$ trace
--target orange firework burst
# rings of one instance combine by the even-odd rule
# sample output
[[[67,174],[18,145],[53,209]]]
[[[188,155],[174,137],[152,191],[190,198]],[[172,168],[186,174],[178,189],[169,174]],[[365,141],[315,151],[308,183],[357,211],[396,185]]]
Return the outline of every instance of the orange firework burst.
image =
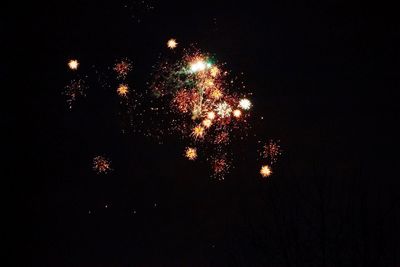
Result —
[[[172,101],[172,106],[176,108],[181,112],[185,113],[189,112],[190,109],[191,111],[193,104],[193,99],[194,97],[192,93],[186,90],[182,89],[182,90],[177,91]]]
[[[195,139],[203,138],[205,134],[205,129],[200,125],[198,125],[194,127],[192,133],[192,137],[193,135]]]
[[[77,69],[79,65],[79,64],[78,60],[74,59],[72,61],[71,59],[68,63],[68,67],[72,70],[77,70]]]
[[[242,113],[240,110],[237,109],[233,111],[233,115],[234,117],[239,118],[241,117]]]
[[[96,156],[93,160],[93,170],[100,174],[104,173],[105,174],[111,170],[111,163],[109,160],[102,156]]]
[[[120,78],[125,79],[127,75],[132,68],[132,64],[127,60],[121,60],[120,62],[115,64],[113,69],[117,74],[118,78]]]
[[[267,177],[271,175],[272,173],[272,172],[271,168],[267,165],[263,165],[261,168],[260,173],[263,177]]]
[[[129,89],[127,85],[125,84],[120,84],[117,90],[118,95],[122,97],[127,97],[127,95],[129,91]]]
[[[172,49],[176,48],[177,44],[178,44],[175,39],[171,39],[169,40],[168,40],[167,44],[168,48]]]
[[[190,160],[195,160],[197,157],[197,149],[195,148],[188,147],[185,151],[185,157],[189,159]]]

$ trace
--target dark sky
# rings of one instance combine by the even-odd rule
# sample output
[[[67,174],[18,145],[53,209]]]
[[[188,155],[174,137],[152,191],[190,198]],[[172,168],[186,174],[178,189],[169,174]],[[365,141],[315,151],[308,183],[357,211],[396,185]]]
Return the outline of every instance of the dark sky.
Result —
[[[400,253],[398,156],[394,147],[397,136],[395,126],[399,124],[397,91],[399,87],[399,26],[395,9],[386,5],[373,6],[347,1],[238,1],[183,1],[127,1],[61,1],[24,5],[20,22],[14,24],[12,34],[20,40],[21,54],[29,53],[29,63],[20,75],[27,92],[22,100],[29,108],[22,128],[33,130],[28,139],[32,148],[26,157],[32,158],[34,175],[26,175],[20,181],[34,194],[20,194],[27,203],[30,226],[28,246],[30,266],[351,266],[400,266]],[[245,82],[254,94],[254,117],[264,116],[264,120],[252,129],[259,137],[280,139],[284,152],[272,176],[267,179],[260,178],[255,139],[238,145],[240,155],[230,175],[221,183],[210,178],[206,164],[188,162],[182,156],[183,143],[169,136],[162,145],[133,132],[122,134],[117,99],[92,80],[96,69],[106,81],[109,67],[124,56],[133,61],[134,68],[128,79],[136,88],[144,90],[151,79],[152,67],[162,55],[170,53],[164,44],[171,36],[178,40],[180,49],[192,45],[213,55],[234,73],[244,73]],[[73,76],[65,64],[71,58],[77,58],[81,64],[78,75],[91,77],[90,95],[68,111],[62,92]],[[96,175],[91,168],[91,160],[97,154],[106,154],[112,161],[114,171],[107,175]]]

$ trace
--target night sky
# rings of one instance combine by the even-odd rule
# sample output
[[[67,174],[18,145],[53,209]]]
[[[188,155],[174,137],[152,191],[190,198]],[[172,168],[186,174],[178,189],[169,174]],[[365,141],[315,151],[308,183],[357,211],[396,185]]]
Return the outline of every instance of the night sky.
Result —
[[[29,109],[19,127],[33,133],[27,137],[30,149],[26,154],[33,169],[21,167],[26,174],[17,181],[27,190],[18,191],[29,215],[29,240],[24,243],[28,250],[26,266],[339,266],[400,266],[400,232],[398,156],[395,146],[399,121],[397,92],[399,88],[399,25],[395,8],[386,5],[373,6],[347,1],[237,1],[118,1],[63,1],[25,5],[13,36],[20,38],[21,55],[30,54],[20,65],[21,100]],[[211,178],[207,163],[187,161],[182,155],[186,143],[173,136],[165,136],[163,144],[124,128],[118,100],[113,91],[101,86],[103,82],[114,83],[111,68],[118,59],[127,58],[134,63],[127,80],[138,90],[145,90],[152,78],[153,67],[161,57],[174,53],[165,46],[169,38],[176,38],[179,44],[176,51],[192,46],[212,54],[231,71],[242,76],[252,95],[252,116],[259,118],[250,131],[258,136],[236,144],[235,166],[222,182]],[[260,177],[256,140],[279,139],[283,153],[269,178]],[[79,59],[79,75],[90,80],[87,95],[69,110],[62,92],[75,75],[66,65],[71,58]],[[102,154],[111,159],[113,171],[105,175],[98,175],[92,169],[93,156]]]

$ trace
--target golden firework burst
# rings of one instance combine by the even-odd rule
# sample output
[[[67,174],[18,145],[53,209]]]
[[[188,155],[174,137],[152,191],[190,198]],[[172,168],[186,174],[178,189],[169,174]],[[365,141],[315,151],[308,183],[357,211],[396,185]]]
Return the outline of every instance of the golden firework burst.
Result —
[[[77,69],[79,65],[79,64],[78,60],[74,59],[72,61],[71,59],[68,63],[68,67],[72,70],[77,70]]]
[[[271,175],[272,173],[272,172],[271,168],[267,165],[263,165],[261,168],[260,173],[263,177],[267,177]]]
[[[205,133],[205,128],[200,125],[198,125],[194,127],[192,133],[192,137],[193,135],[196,139],[199,138],[203,138]]]
[[[168,40],[167,44],[168,48],[172,49],[176,48],[178,44],[175,39],[172,39]]]
[[[213,90],[212,89],[211,96],[212,98],[216,100],[220,99],[223,95],[220,89],[216,88]]]
[[[186,147],[185,153],[185,157],[189,159],[190,160],[195,160],[197,157],[197,150],[196,148],[188,147],[187,149]]]
[[[129,90],[128,86],[124,84],[120,84],[117,90],[118,95],[122,97],[126,97],[129,91]]]
[[[203,126],[205,126],[207,128],[211,127],[212,123],[213,122],[209,119],[204,119],[202,122]]]

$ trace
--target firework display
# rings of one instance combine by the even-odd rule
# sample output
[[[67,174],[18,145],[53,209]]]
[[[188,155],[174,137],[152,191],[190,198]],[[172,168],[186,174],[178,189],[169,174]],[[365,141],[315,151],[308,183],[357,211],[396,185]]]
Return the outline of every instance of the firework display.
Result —
[[[126,58],[118,61],[109,69],[114,73],[115,85],[111,84],[110,73],[102,75],[101,83],[103,88],[114,88],[115,92],[119,99],[121,106],[119,113],[123,127],[122,132],[126,132],[126,126],[134,132],[139,132],[149,137],[156,138],[161,144],[167,135],[178,136],[187,144],[183,154],[187,159],[193,161],[198,159],[209,163],[213,177],[222,180],[229,172],[234,162],[232,156],[236,154],[231,145],[238,140],[243,141],[249,134],[252,104],[251,99],[252,95],[239,80],[237,76],[233,76],[230,71],[226,70],[225,64],[220,64],[209,54],[200,52],[196,49],[184,50],[175,54],[176,58],[161,60],[155,67],[149,84],[149,90],[138,91],[128,84],[128,75],[132,69],[132,62]],[[262,159],[267,161],[268,165],[263,165],[260,172],[263,177],[271,176],[272,172],[271,167],[277,160],[281,153],[279,144],[271,140],[265,144],[259,153]],[[73,79],[65,88],[64,92],[70,109],[78,98],[86,96],[85,91],[86,86],[82,79]],[[93,169],[98,173],[106,173],[110,171],[110,161],[100,155],[93,159]],[[68,67],[72,70],[76,70],[80,63],[76,60],[69,60]],[[178,44],[174,38],[167,41],[168,48],[175,49]],[[145,119],[151,125],[147,128],[142,127]],[[99,72],[96,68],[96,73],[99,78]]]
[[[229,168],[229,162],[226,148],[233,136],[239,136],[248,126],[247,120],[250,115],[251,103],[246,94],[238,91],[238,85],[234,84],[228,72],[223,70],[223,66],[219,64],[209,55],[204,53],[184,51],[182,58],[174,62],[161,62],[156,70],[151,88],[154,95],[162,100],[164,105],[160,110],[170,115],[169,128],[167,132],[179,134],[183,139],[196,146],[203,158],[210,162],[214,173],[222,178]]]

